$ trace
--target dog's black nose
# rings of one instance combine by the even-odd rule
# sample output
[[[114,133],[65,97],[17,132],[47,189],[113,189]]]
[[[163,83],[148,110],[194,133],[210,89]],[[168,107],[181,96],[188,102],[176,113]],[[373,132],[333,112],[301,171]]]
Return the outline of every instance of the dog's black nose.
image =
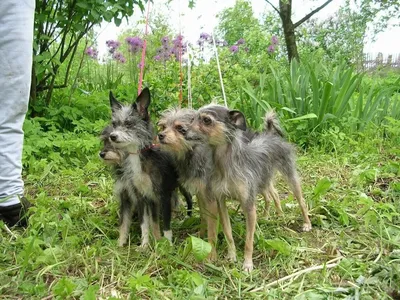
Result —
[[[103,151],[99,153],[99,156],[102,158],[104,158],[106,153]]]
[[[117,135],[112,133],[111,135],[110,133],[110,138],[112,141],[116,141],[117,139]]]
[[[161,142],[165,137],[165,134],[160,133],[159,135],[158,133],[158,137]]]

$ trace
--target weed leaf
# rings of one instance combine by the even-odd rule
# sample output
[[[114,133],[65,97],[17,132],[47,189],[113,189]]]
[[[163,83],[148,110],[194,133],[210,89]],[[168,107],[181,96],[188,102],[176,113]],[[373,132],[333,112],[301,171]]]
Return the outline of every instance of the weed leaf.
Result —
[[[325,177],[319,181],[314,189],[314,196],[317,197],[321,196],[327,192],[330,188],[332,186],[332,182],[327,178]]]
[[[292,252],[291,251],[290,245],[283,241],[278,239],[275,239],[271,240],[265,240],[266,245],[272,249],[273,249],[284,255],[288,255]]]
[[[187,240],[187,246],[185,250],[184,257],[186,257],[190,252],[194,255],[195,259],[199,261],[203,261],[209,254],[210,253],[212,248],[210,243],[206,242],[199,238],[192,236],[190,236]]]

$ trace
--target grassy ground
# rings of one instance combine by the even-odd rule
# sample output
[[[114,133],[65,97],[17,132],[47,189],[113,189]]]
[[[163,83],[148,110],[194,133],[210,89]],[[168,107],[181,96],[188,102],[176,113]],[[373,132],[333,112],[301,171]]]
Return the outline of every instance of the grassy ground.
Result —
[[[189,249],[190,235],[196,236],[199,229],[199,216],[197,206],[192,218],[187,218],[184,206],[180,206],[173,223],[174,245],[170,246],[166,240],[161,240],[150,249],[142,250],[137,247],[139,240],[138,223],[132,225],[130,247],[117,248],[118,228],[117,205],[112,196],[112,180],[108,170],[97,158],[95,152],[89,163],[79,168],[72,167],[53,173],[51,167],[42,173],[25,174],[26,191],[35,206],[31,211],[30,225],[26,230],[14,229],[11,233],[0,223],[0,299],[127,299],[206,299],[381,299],[400,298],[400,163],[399,139],[383,139],[377,134],[361,137],[356,141],[344,137],[334,140],[335,152],[320,148],[311,149],[304,153],[299,153],[298,162],[303,182],[304,194],[310,208],[313,230],[308,233],[300,233],[301,217],[299,208],[284,184],[279,181],[278,186],[285,215],[278,218],[272,209],[269,219],[262,218],[263,201],[258,201],[259,213],[254,252],[255,270],[249,275],[241,271],[245,231],[243,215],[234,201],[230,206],[234,236],[238,250],[239,263],[229,263],[224,260],[226,244],[221,233],[218,248],[219,259],[215,264],[195,259],[200,253]],[[319,270],[295,273],[315,266],[322,266]],[[273,282],[290,274],[296,275],[278,283]]]

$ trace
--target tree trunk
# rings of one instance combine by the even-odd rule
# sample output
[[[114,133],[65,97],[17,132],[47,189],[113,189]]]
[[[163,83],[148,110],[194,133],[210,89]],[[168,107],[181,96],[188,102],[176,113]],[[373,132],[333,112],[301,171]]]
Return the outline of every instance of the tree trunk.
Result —
[[[29,101],[29,105],[31,109],[31,116],[32,118],[36,116],[36,112],[34,108],[35,104],[36,104],[37,96],[36,90],[37,80],[36,75],[35,64],[33,61],[32,65],[31,78],[30,97]]]
[[[56,68],[53,76],[52,77],[51,82],[47,91],[45,102],[46,103],[46,107],[49,107],[52,97],[52,95],[54,87],[56,76],[58,68]]]
[[[299,56],[297,48],[295,32],[295,27],[291,19],[291,10],[292,0],[287,1],[281,0],[279,2],[280,11],[280,15],[282,22],[284,33],[285,41],[288,53],[288,59],[290,63],[294,59],[299,60]]]

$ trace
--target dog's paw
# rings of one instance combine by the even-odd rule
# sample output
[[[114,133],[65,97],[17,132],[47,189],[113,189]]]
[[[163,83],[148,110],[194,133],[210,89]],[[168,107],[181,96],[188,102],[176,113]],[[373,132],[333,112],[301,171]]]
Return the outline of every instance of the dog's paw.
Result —
[[[119,247],[123,247],[127,244],[127,240],[125,239],[121,239],[121,237],[118,241],[118,245]]]
[[[141,244],[139,247],[143,249],[147,248],[149,245],[149,238],[147,237],[143,238],[142,237]]]
[[[311,231],[312,227],[311,223],[304,223],[302,229],[303,232],[307,232]]]
[[[227,261],[231,262],[235,262],[237,261],[236,252],[234,251],[228,251],[226,258]]]
[[[145,249],[149,246],[149,242],[143,242],[143,240],[139,247],[143,249]]]
[[[252,272],[254,267],[252,259],[251,261],[244,261],[243,266],[243,271],[248,273]]]
[[[166,231],[164,231],[164,236],[170,243],[171,245],[172,243],[172,239],[173,239],[172,235],[172,231],[170,230]]]
[[[213,248],[208,256],[208,260],[213,262],[214,261],[218,260],[217,259],[217,254],[215,248]]]

